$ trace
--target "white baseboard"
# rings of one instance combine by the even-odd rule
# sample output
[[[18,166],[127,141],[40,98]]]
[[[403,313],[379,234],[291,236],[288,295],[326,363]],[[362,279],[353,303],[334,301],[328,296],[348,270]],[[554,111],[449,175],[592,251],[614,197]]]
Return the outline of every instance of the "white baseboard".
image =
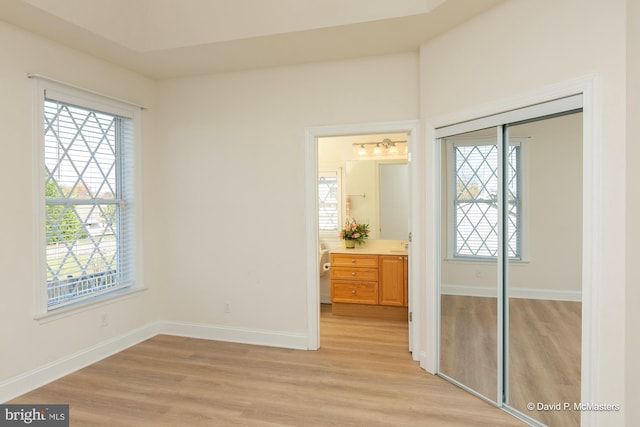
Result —
[[[154,322],[124,334],[99,343],[93,346],[14,377],[0,383],[0,402],[6,402],[28,392],[112,355],[152,337],[158,334],[158,324]]]
[[[421,351],[419,355],[419,365],[422,369],[431,374],[435,375],[436,371],[435,367],[432,367],[426,353],[427,352]]]
[[[582,295],[580,291],[576,291],[549,289],[513,288],[509,290],[510,297],[515,298],[537,299],[563,301],[582,301]],[[442,294],[449,295],[473,296],[480,297],[497,297],[497,292],[495,288],[468,286],[462,285],[441,284]]]
[[[164,321],[160,323],[160,333],[170,335],[182,336],[186,337],[239,343],[275,347],[298,349],[307,350],[307,335],[303,333],[288,333],[224,326],[183,322],[176,322]]]
[[[160,334],[183,336],[187,337],[239,343],[307,350],[307,338],[306,334],[287,333],[203,324],[160,321],[154,322],[120,336],[99,343],[91,347],[6,380],[0,383],[0,403],[8,401],[62,377],[128,348],[150,338]]]
[[[495,288],[481,287],[459,285],[441,284],[441,293],[445,295],[475,296],[476,297],[491,297],[495,298],[497,295],[497,291]]]

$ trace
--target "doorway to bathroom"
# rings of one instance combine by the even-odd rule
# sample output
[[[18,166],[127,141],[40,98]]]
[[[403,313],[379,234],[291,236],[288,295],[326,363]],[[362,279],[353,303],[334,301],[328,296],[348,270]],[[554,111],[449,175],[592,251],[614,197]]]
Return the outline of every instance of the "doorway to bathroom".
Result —
[[[398,241],[398,249],[404,249],[406,254],[407,286],[407,313],[411,313],[413,285],[411,270],[413,250],[418,242],[409,243],[412,219],[414,212],[411,201],[411,178],[415,171],[410,159],[417,135],[418,123],[412,121],[380,124],[333,126],[307,129],[306,147],[307,151],[307,233],[308,249],[316,254],[313,267],[308,255],[308,317],[309,349],[320,348],[321,312],[327,313],[331,306],[331,265],[329,261],[329,251],[344,247],[344,241],[339,235],[345,222],[349,220],[368,225],[369,238],[363,246],[369,248],[384,241]],[[406,322],[409,351],[412,347],[414,322]],[[397,205],[397,209],[388,209],[390,205]],[[372,304],[362,304],[359,309]]]
[[[346,222],[350,222],[365,225],[368,230],[367,239],[356,245],[355,251],[383,241],[395,241],[404,242],[408,241],[409,223],[409,190],[407,156],[407,134],[403,133],[337,136],[318,138],[318,219],[320,255],[320,303],[331,304],[329,251],[343,247],[345,242],[340,235]]]

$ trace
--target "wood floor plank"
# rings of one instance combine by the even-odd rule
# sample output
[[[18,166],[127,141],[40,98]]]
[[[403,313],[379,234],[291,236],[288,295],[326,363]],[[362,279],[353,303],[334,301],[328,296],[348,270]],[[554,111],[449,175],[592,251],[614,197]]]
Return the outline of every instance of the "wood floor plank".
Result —
[[[509,334],[508,339],[509,371],[507,404],[544,424],[556,427],[576,427],[580,425],[580,411],[566,411],[527,409],[528,403],[569,403],[572,409],[574,402],[580,403],[581,359],[581,302],[511,298],[509,302]],[[495,298],[454,295],[443,295],[441,314],[441,368],[444,373],[486,396],[496,397],[497,302]]]
[[[203,340],[163,335],[157,336],[22,396],[9,403],[69,403],[71,426],[341,426],[523,426],[522,422],[436,376],[425,373],[408,353],[407,322],[334,316],[324,306],[321,323],[321,350],[304,351]]]

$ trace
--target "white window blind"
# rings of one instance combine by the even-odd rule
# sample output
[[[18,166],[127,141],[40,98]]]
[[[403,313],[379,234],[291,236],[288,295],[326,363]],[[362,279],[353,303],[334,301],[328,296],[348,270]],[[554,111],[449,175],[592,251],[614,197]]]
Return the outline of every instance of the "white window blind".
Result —
[[[454,144],[453,159],[455,173],[454,218],[453,246],[454,250],[454,257],[496,257],[498,252],[498,145]],[[507,228],[508,256],[512,258],[521,258],[521,193],[520,189],[521,177],[521,148],[519,144],[509,146],[507,165]]]
[[[134,212],[134,123],[131,117],[122,116],[76,105],[45,95],[44,108],[45,227],[46,251],[47,309],[56,308],[129,286],[133,283],[135,263]]]
[[[338,231],[340,224],[339,187],[339,175],[338,171],[327,171],[325,172],[320,172],[318,180],[319,212],[319,231]]]

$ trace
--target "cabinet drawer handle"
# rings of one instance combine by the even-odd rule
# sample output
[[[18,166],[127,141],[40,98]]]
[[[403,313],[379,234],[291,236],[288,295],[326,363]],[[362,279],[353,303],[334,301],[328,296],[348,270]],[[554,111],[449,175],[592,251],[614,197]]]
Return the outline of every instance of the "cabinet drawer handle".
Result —
[[[356,276],[356,273],[354,272],[351,273],[352,276]]]
[[[356,295],[356,290],[352,290],[352,294],[355,295]]]
[[[356,259],[352,259],[351,262],[354,263],[356,262]]]

